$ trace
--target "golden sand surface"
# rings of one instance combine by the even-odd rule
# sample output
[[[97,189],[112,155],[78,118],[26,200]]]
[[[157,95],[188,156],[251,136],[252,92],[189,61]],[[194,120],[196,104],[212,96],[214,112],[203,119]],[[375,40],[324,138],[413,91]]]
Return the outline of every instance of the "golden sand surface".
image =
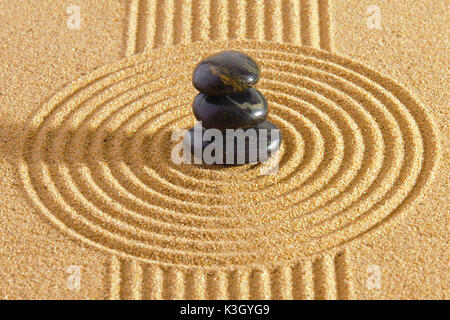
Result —
[[[448,299],[449,125],[448,90],[448,1],[221,0],[135,0],[119,2],[59,2],[23,1],[13,6],[0,2],[0,152],[0,209],[0,297],[4,299],[423,299]],[[258,61],[263,72],[257,86],[269,101],[269,119],[282,129],[283,137],[277,174],[263,175],[260,165],[233,166],[177,165],[171,161],[172,131],[194,125],[191,103],[196,93],[190,80],[197,61],[215,52],[229,48],[246,52]],[[81,28],[68,28],[69,5],[80,6]],[[369,25],[375,10],[380,10],[379,28]]]

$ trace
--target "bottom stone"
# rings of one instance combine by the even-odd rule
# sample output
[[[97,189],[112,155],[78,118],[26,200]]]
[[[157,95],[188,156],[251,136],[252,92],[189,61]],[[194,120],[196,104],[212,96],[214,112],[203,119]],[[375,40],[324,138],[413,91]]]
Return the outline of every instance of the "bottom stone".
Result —
[[[198,123],[186,133],[183,139],[183,147],[190,151],[197,159],[201,158],[201,163],[212,164],[226,164],[230,165],[247,164],[260,162],[264,162],[279,149],[282,140],[282,136],[280,131],[276,125],[269,121],[265,121],[257,126],[243,130],[244,129],[227,129],[225,133],[215,129],[205,129]]]

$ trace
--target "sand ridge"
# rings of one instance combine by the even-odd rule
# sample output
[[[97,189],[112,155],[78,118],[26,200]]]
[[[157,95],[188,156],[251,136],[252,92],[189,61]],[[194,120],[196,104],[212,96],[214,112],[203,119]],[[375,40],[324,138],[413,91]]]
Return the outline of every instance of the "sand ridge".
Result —
[[[393,81],[351,60],[316,49],[254,41],[223,41],[174,46],[133,56],[114,65],[102,68],[78,81],[54,97],[29,123],[21,170],[26,187],[32,199],[50,219],[66,231],[92,244],[144,262],[157,262],[163,265],[231,267],[235,265],[254,266],[294,261],[334,248],[378,226],[401,206],[415,199],[432,173],[438,156],[435,130],[423,108],[402,88]],[[279,173],[275,176],[260,176],[256,165],[229,168],[186,165],[176,166],[170,160],[172,130],[192,126],[194,122],[189,106],[193,95],[189,77],[198,59],[225,48],[239,48],[255,57],[264,70],[260,88],[271,104],[271,120],[283,130],[284,138]],[[333,263],[324,261],[319,269],[325,279],[336,271]],[[178,270],[174,279],[184,278],[184,272]],[[186,68],[184,73],[177,72],[180,64]]]
[[[110,266],[111,281],[109,289],[111,299],[350,299],[354,298],[354,289],[352,285],[352,275],[349,268],[346,249],[337,255],[324,255],[317,259],[307,260],[289,266],[271,267],[256,267],[248,268],[244,267],[223,269],[219,268],[208,269],[202,268],[183,268],[140,263],[135,260],[117,258],[113,255]]]
[[[213,1],[191,0],[170,1],[162,0],[133,0],[128,2],[128,24],[126,32],[125,54],[129,56],[150,49],[193,41],[204,41],[230,39],[250,39],[301,44],[307,46],[319,47],[325,50],[331,50],[333,43],[329,0],[250,0],[246,1],[234,0]]]

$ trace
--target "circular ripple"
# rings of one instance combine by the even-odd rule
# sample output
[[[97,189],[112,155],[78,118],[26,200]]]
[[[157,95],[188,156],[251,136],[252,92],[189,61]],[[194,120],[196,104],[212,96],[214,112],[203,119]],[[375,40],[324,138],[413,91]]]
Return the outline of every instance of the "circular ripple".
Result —
[[[345,244],[375,228],[416,199],[434,171],[438,156],[435,130],[423,108],[397,83],[358,63],[331,53],[310,48],[250,41],[224,41],[182,45],[159,49],[106,66],[75,82],[56,95],[30,119],[27,125],[20,168],[26,191],[39,210],[64,230],[90,244],[135,258],[169,264],[197,265],[254,264],[309,255]],[[179,142],[171,139],[174,129],[191,127],[195,121],[190,108],[195,92],[190,84],[192,71],[198,61],[217,50],[234,48],[248,53],[260,62],[263,72],[258,87],[269,101],[270,119],[283,131],[283,143],[279,152],[279,169],[277,175],[262,175],[260,165],[226,166],[176,165],[171,160],[172,147]]]

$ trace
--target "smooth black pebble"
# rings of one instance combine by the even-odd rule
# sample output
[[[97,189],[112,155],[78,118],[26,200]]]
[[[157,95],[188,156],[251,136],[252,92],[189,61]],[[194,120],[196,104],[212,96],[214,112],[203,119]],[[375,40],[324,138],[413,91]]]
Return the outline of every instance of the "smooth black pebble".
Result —
[[[195,116],[198,121],[202,121],[202,126],[206,128],[215,128],[220,130],[241,128],[243,129],[252,127],[265,121],[268,113],[268,105],[266,100],[262,94],[253,88],[244,91],[228,95],[214,96],[209,96],[202,93],[198,94],[194,100],[193,105],[193,111]]]
[[[282,141],[282,135],[280,130],[271,121],[266,121],[252,128],[241,131],[237,130],[231,135],[225,132],[222,137],[223,148],[222,155],[222,163],[217,164],[228,164],[232,165],[262,162],[266,161],[273,154],[278,151]],[[205,148],[213,142],[215,138],[209,139],[204,138],[205,128],[202,128],[200,135],[194,136],[194,128],[190,128],[183,140],[184,145],[193,155],[198,154],[203,155]],[[230,154],[227,160],[227,142],[233,141],[228,150],[233,150],[233,154]],[[253,143],[250,142],[251,137],[254,137]],[[265,143],[261,143],[260,139],[264,139]],[[215,158],[215,150],[212,154]]]
[[[258,65],[252,58],[245,54],[237,51],[229,50],[211,56],[201,61],[196,67],[193,74],[193,86],[199,91],[208,95],[222,95],[245,90],[253,86],[259,80],[260,74],[260,69]]]

